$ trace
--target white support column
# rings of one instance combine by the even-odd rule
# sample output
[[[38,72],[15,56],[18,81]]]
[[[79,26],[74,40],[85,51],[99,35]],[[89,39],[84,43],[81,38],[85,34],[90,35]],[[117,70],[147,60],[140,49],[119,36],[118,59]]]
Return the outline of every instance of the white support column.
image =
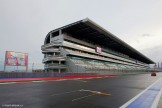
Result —
[[[59,33],[60,36],[62,34],[62,30],[60,28]]]
[[[50,33],[50,42],[51,44],[52,33]]]
[[[5,56],[4,67],[4,73],[6,70],[6,60],[7,52],[6,50]]]
[[[59,69],[59,73],[61,73],[60,67]]]

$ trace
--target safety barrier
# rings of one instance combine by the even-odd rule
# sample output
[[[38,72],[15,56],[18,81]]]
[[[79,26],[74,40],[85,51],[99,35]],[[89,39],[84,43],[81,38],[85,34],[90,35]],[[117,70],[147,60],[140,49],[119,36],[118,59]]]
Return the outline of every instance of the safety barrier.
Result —
[[[43,72],[31,73],[27,72],[29,73],[25,72],[0,72],[0,76],[1,80],[3,78],[45,78],[56,77],[60,77],[71,76],[69,77],[76,76],[93,76],[100,75],[97,73],[68,73],[70,72],[66,73],[56,73],[52,72],[48,73]]]

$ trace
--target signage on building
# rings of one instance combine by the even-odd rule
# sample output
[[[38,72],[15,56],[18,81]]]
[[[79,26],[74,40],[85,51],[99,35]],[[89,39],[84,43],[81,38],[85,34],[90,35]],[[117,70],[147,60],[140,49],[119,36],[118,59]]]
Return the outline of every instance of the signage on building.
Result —
[[[100,47],[96,47],[96,50],[95,48],[96,53],[101,53],[101,51],[102,51]]]

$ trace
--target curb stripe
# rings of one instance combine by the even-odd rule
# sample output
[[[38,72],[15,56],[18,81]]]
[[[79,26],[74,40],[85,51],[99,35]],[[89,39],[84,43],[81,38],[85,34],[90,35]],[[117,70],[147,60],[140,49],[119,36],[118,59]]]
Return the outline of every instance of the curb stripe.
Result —
[[[151,108],[157,108],[159,102],[162,94],[162,87],[156,98],[154,102],[155,103],[153,103]]]
[[[158,80],[151,85],[143,91],[130,100],[126,103],[119,108],[153,108],[157,107],[159,99],[160,99],[159,97],[161,96],[162,80],[162,78]]]
[[[41,80],[39,81],[30,81],[33,82],[47,82],[45,81]]]
[[[17,78],[7,79],[9,80],[5,79],[0,79],[0,84],[10,84],[19,83],[34,82],[43,82],[58,81],[72,80],[87,79],[93,79],[97,78],[95,79],[99,78],[112,77],[117,77],[117,75],[115,76],[116,75],[112,76],[99,76],[101,77],[94,76],[96,77],[92,76],[94,77],[90,76],[83,77],[81,78],[82,77],[78,78]]]

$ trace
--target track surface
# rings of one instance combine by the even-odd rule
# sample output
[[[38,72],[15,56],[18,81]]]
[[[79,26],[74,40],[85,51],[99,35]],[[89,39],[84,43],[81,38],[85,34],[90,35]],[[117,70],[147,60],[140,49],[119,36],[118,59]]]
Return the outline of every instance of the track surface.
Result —
[[[117,108],[119,107],[144,90],[145,89],[150,85],[162,77],[162,73],[158,73],[156,77],[151,77],[150,74],[133,75],[114,77],[107,78],[91,79],[78,79],[72,80],[58,81],[36,82],[24,82],[14,83],[4,84],[0,84],[0,108],[15,108],[13,107],[20,108]],[[162,101],[162,96],[160,101],[161,103]],[[158,107],[162,106],[160,103]]]

